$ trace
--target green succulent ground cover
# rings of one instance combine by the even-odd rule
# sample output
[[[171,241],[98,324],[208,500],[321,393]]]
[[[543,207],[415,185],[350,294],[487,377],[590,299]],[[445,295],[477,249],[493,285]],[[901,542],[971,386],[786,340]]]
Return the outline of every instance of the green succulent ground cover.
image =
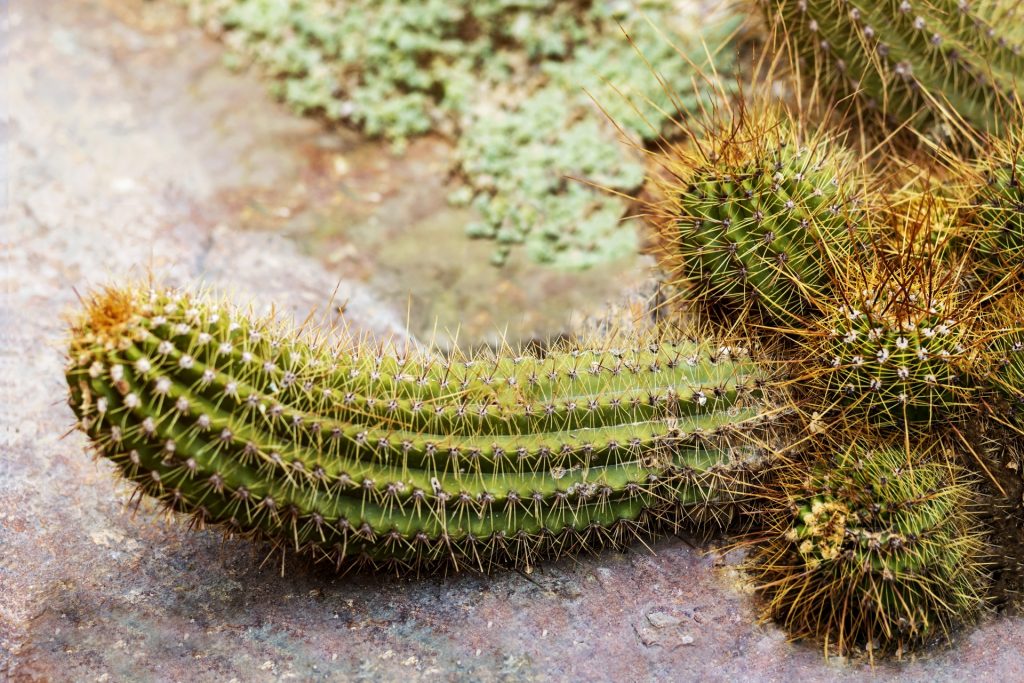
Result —
[[[272,78],[273,92],[300,112],[351,124],[401,146],[408,138],[434,131],[456,138],[456,164],[463,185],[453,190],[451,201],[476,207],[481,219],[466,227],[469,236],[495,240],[494,262],[502,263],[517,245],[524,245],[531,258],[563,267],[582,268],[634,252],[635,230],[622,222],[628,201],[587,183],[630,195],[639,190],[645,174],[641,157],[618,140],[624,133],[638,143],[655,139],[678,109],[693,110],[700,96],[693,79],[701,69],[731,75],[733,52],[727,44],[740,19],[724,15],[710,19],[694,15],[693,4],[667,0],[276,0],[185,0],[192,18],[218,34],[233,49],[229,59],[237,65],[254,63]],[[622,132],[608,122],[602,108],[622,127]]]

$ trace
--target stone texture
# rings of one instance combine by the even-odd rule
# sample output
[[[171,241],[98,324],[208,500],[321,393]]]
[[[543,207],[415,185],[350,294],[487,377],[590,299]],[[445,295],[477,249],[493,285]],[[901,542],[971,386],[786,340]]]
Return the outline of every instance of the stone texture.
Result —
[[[3,448],[0,457],[0,679],[64,681],[491,680],[650,680],[829,681],[881,677],[899,680],[1024,679],[1024,619],[994,616],[959,636],[956,649],[937,649],[902,663],[825,660],[813,645],[788,643],[777,627],[756,624],[756,607],[735,569],[740,556],[670,538],[626,554],[603,554],[488,578],[469,575],[414,580],[365,576],[338,576],[209,532],[195,533],[141,505],[134,513],[106,463],[92,463],[63,400],[61,314],[76,302],[76,291],[131,273],[185,283],[197,278],[302,316],[314,305],[324,310],[338,279],[286,238],[271,232],[237,229],[239,199],[249,187],[274,187],[309,171],[307,158],[283,151],[324,134],[317,123],[293,117],[268,100],[259,81],[221,69],[219,48],[188,28],[170,3],[55,1],[12,3],[3,20],[5,183],[3,230],[7,243],[0,303],[0,380]],[[342,281],[334,300],[359,329],[401,336],[405,318],[401,307],[383,305],[359,282]]]

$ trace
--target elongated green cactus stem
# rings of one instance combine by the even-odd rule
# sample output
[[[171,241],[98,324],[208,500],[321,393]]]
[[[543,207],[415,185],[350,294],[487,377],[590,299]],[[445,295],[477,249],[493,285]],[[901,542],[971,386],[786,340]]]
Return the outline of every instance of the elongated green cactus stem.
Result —
[[[692,341],[669,343],[646,339],[624,348],[568,345],[545,356],[504,354],[473,358],[438,358],[385,346],[350,343],[331,344],[302,336],[268,319],[253,319],[222,303],[185,292],[139,289],[109,290],[96,296],[73,326],[67,375],[72,405],[98,454],[114,462],[142,491],[204,523],[214,523],[346,565],[350,559],[423,571],[446,564],[486,570],[495,565],[529,566],[535,560],[601,545],[621,546],[661,528],[726,522],[742,504],[766,457],[760,446],[760,426],[772,415],[763,392],[764,377],[740,349]]]
[[[972,2],[965,0],[756,0],[776,28],[784,46],[811,68],[804,80],[838,88],[838,95],[856,94],[864,104],[883,113],[895,123],[926,124],[929,119],[957,122],[961,119],[982,130],[996,130],[1014,102],[1014,90],[1024,79],[1024,58],[1019,29],[1014,33],[1013,21],[1007,25],[998,9],[1008,3]]]

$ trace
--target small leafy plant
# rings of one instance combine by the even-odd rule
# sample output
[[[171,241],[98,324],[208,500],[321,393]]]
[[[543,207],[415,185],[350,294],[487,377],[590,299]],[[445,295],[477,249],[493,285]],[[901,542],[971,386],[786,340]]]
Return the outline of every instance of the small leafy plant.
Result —
[[[354,125],[369,134],[391,140],[399,150],[410,137],[435,132],[456,137],[455,170],[462,184],[451,192],[452,203],[472,205],[480,216],[465,229],[470,237],[496,241],[492,262],[500,265],[522,244],[531,260],[576,270],[631,256],[638,244],[633,226],[623,222],[630,198],[640,192],[645,174],[643,154],[620,143],[623,135],[639,146],[656,139],[678,113],[693,112],[734,89],[732,36],[741,18],[726,13],[700,18],[682,12],[673,0],[637,0],[624,3],[595,0],[432,0],[412,3],[397,0],[184,0],[195,20],[207,26],[232,48],[235,62],[252,61],[271,77],[275,94],[300,112]]]

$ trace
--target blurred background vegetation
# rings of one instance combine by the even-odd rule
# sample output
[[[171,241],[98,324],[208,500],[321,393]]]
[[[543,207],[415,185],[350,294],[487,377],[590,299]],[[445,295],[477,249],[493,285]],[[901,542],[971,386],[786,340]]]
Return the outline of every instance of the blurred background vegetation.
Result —
[[[230,48],[227,59],[234,68],[256,67],[267,75],[274,94],[299,112],[356,127],[369,136],[385,138],[399,155],[411,137],[432,134],[448,137],[455,146],[449,202],[472,208],[477,218],[462,228],[470,238],[493,240],[492,263],[501,265],[519,247],[535,262],[579,270],[636,253],[636,228],[627,220],[630,198],[641,191],[645,172],[642,149],[670,129],[670,121],[733,89],[734,37],[742,19],[726,10],[675,0],[426,0],[414,3],[401,0],[179,0],[187,5],[191,19],[222,39]]]

